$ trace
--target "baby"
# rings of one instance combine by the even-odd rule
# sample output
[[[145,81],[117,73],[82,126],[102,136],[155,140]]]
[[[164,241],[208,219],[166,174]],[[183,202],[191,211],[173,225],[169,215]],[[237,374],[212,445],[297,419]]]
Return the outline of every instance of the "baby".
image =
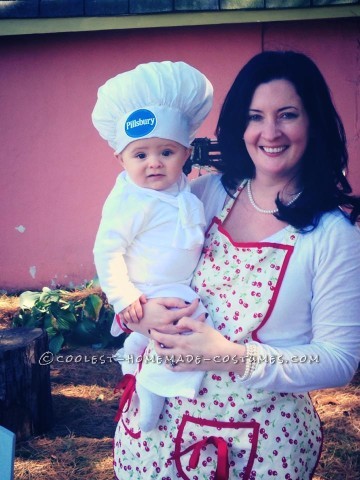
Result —
[[[92,115],[93,122],[102,137],[108,141],[124,170],[118,177],[115,185],[105,203],[94,247],[94,258],[101,288],[106,294],[116,313],[111,330],[112,335],[117,336],[122,332],[121,315],[130,308],[141,313],[141,305],[147,298],[164,297],[177,297],[191,303],[198,296],[189,286],[201,253],[204,239],[205,221],[202,202],[192,193],[182,169],[191,152],[190,145],[199,127],[211,110],[213,89],[211,84],[203,74],[184,62],[166,62],[142,64],[133,70],[120,74],[106,82],[98,91],[98,99]],[[136,386],[140,407],[139,428],[144,431],[150,431],[156,426],[166,397],[177,396],[194,397],[199,389],[204,372],[173,372],[154,362],[143,362],[141,368],[128,362],[122,364],[123,373],[136,374]],[[126,359],[146,353],[144,359],[156,354],[152,344],[146,336],[133,332],[126,340],[120,356]],[[200,302],[194,318],[207,311]],[[209,316],[205,322],[212,325]]]

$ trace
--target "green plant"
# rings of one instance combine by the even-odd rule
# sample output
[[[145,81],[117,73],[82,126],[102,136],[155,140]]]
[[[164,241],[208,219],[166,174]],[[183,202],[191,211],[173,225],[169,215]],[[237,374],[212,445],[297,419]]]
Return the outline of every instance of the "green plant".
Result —
[[[20,302],[20,309],[13,319],[13,327],[44,328],[49,336],[49,350],[57,354],[64,344],[91,344],[97,347],[102,348],[109,346],[121,346],[124,340],[124,334],[115,339],[110,333],[110,329],[114,314],[113,308],[108,303],[103,294],[91,293],[82,295],[78,298],[72,298],[68,291],[59,289],[54,290],[44,287],[41,292],[35,292],[27,291],[22,293],[19,298]]]

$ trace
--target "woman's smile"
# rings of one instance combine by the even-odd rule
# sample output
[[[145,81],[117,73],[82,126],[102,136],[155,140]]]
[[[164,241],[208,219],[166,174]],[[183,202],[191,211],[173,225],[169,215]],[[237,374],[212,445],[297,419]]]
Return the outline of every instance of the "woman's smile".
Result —
[[[289,148],[288,147],[288,146],[270,147],[265,146],[261,146],[260,149],[262,149],[266,154],[271,155],[277,155],[282,153]]]

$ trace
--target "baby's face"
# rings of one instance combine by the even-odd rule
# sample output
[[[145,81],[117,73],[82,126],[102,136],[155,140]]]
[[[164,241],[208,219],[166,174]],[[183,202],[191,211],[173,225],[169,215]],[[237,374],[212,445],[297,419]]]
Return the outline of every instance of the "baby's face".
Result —
[[[168,188],[177,181],[182,172],[182,168],[190,154],[191,149],[171,140],[154,137],[136,140],[127,145],[123,151],[118,156],[121,164],[127,172],[132,181],[137,185],[141,187],[160,191]]]

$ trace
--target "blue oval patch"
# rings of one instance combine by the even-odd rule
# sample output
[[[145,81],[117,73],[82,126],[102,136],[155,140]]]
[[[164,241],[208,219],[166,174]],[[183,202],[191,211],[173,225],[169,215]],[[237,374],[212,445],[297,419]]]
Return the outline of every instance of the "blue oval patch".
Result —
[[[125,123],[125,132],[129,137],[134,138],[140,138],[148,134],[153,131],[156,125],[156,118],[153,112],[149,110],[145,109],[139,109],[130,114]]]

